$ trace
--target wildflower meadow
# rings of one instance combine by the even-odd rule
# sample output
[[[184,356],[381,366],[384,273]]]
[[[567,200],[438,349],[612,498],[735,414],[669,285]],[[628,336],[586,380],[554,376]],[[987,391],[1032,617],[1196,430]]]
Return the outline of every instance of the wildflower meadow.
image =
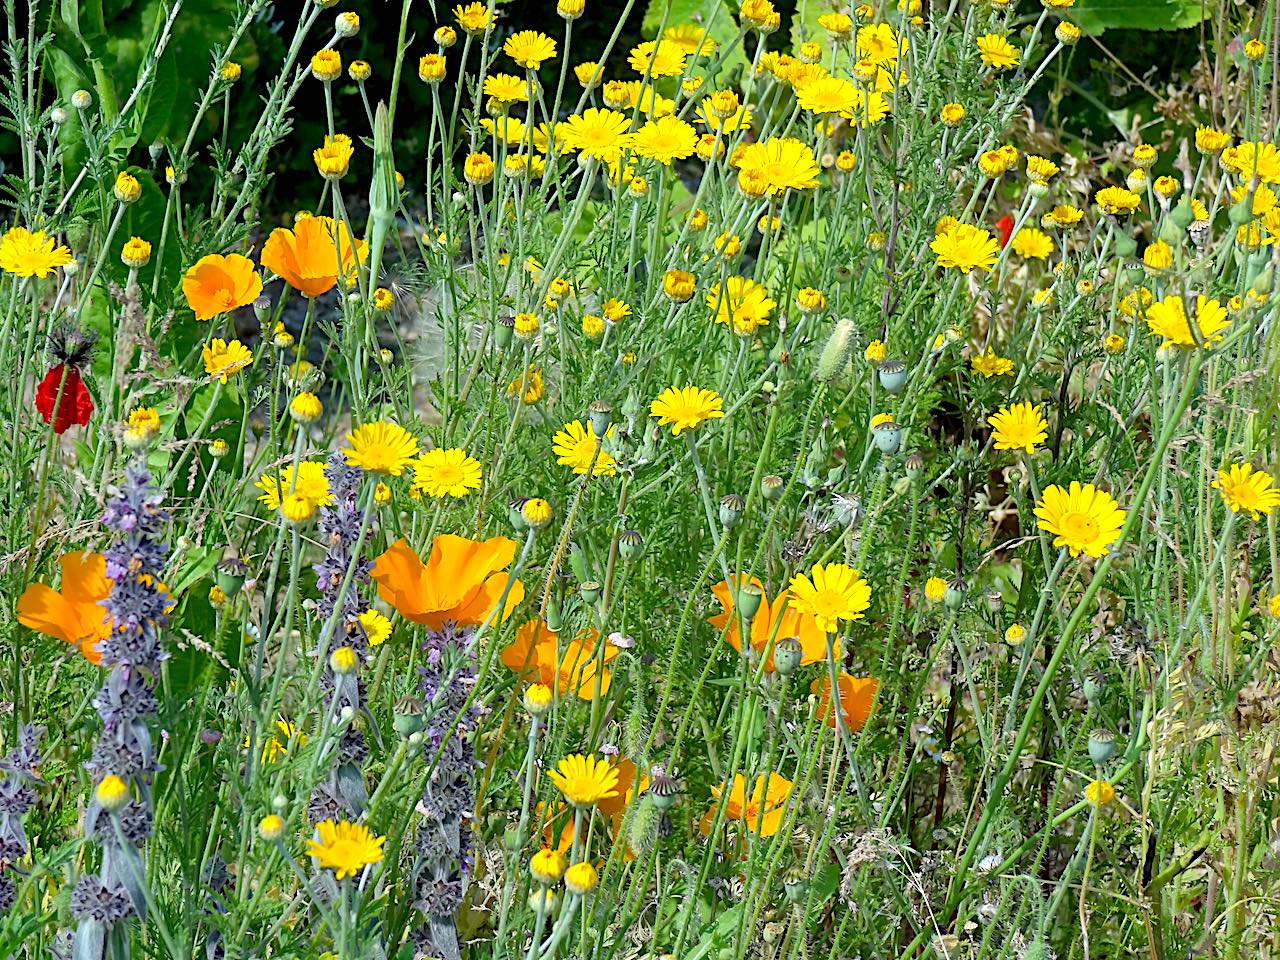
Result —
[[[207,960],[1069,960],[1280,957],[1280,334],[1273,291],[1280,237],[1280,1],[1210,0],[511,0],[5,0],[0,124],[0,958]]]

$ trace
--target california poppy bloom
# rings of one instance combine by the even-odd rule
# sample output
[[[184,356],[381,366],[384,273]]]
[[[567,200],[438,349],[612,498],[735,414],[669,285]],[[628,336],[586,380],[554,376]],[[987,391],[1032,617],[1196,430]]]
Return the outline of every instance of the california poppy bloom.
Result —
[[[480,625],[491,616],[507,586],[508,574],[503,571],[515,558],[516,543],[508,538],[498,537],[481,542],[450,534],[436,536],[425,566],[403,538],[398,540],[376,559],[370,576],[377,582],[380,596],[407,619],[439,631],[447,621],[459,625]],[[505,620],[524,597],[523,584],[517,580],[512,583],[500,619]]]
[[[368,257],[368,243],[362,240],[353,240],[345,224],[338,223],[338,240],[335,245],[333,219],[325,217],[306,217],[296,222],[292,230],[281,228],[274,229],[262,249],[261,263],[307,297],[316,297],[332,289],[340,276],[347,285],[355,281],[357,265]],[[341,268],[338,261],[339,248],[341,252]]]
[[[185,274],[182,283],[183,292],[197,320],[208,320],[238,308],[252,304],[262,293],[262,281],[252,261],[238,254],[220,255],[211,253],[197,261]]]
[[[846,730],[853,734],[860,731],[869,717],[874,705],[878,686],[878,679],[857,677],[841,672],[837,680],[840,706]],[[819,695],[818,713],[833,728],[837,726],[836,718],[831,709],[830,678],[824,674],[812,682],[811,692]]]
[[[790,637],[797,637],[803,649],[801,665],[826,661],[826,635],[818,626],[813,616],[801,613],[794,605],[788,604],[789,592],[784,589],[771,603],[763,591],[763,585],[759,579],[752,577],[749,583],[762,591],[760,607],[751,622],[750,637],[751,647],[761,655],[766,648]],[[732,646],[741,653],[739,637],[740,629],[734,611],[734,592],[725,580],[711,587],[722,608],[722,613],[707,619],[712,626],[723,632]],[[774,672],[773,654],[771,649],[765,672]]]
[[[579,633],[573,640],[562,642],[543,620],[535,619],[527,622],[518,628],[513,642],[504,649],[501,655],[502,663],[519,674],[523,681],[542,683],[561,695],[571,692],[585,700],[592,700],[595,694],[597,674],[600,678],[600,695],[607,693],[611,682],[611,676],[606,664],[618,655],[620,649],[608,643],[597,657],[598,631],[591,629]]]
[[[769,837],[776,834],[781,825],[787,801],[795,784],[774,771],[769,776],[767,784],[763,776],[757,776],[750,798],[746,794],[745,778],[740,774],[735,775],[726,804],[725,819],[740,821],[753,833],[757,833],[761,837]],[[700,830],[705,836],[709,833],[715,817],[715,803],[700,821]],[[724,792],[725,784],[711,788],[713,796],[718,800]]]
[[[597,803],[597,809],[610,818],[611,833],[615,841],[623,843],[623,857],[625,861],[631,861],[637,858],[621,832],[628,809],[648,790],[650,779],[647,775],[642,774],[637,785],[636,778],[636,766],[632,761],[624,757],[619,757],[613,765],[619,772],[618,793]]]
[[[62,571],[60,591],[38,582],[28,585],[18,601],[17,614],[20,623],[35,631],[51,636],[77,647],[89,662],[98,663],[102,659],[97,645],[109,636],[111,629],[109,618],[101,603],[110,593],[112,582],[105,574],[105,558],[101,554],[84,551],[65,554],[58,561]]]
[[[75,365],[59,363],[48,371],[37,387],[35,397],[35,405],[45,422],[51,424],[54,432],[60,435],[72,426],[82,426],[88,424],[94,410],[94,403],[79,371]]]

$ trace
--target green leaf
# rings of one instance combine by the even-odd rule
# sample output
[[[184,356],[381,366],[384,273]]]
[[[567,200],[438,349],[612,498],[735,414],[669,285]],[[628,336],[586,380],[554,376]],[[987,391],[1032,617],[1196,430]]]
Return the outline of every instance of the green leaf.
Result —
[[[1206,15],[1207,9],[1199,0],[1078,0],[1071,10],[1071,18],[1085,33],[1099,34],[1108,29],[1165,30],[1184,29],[1198,24]]]

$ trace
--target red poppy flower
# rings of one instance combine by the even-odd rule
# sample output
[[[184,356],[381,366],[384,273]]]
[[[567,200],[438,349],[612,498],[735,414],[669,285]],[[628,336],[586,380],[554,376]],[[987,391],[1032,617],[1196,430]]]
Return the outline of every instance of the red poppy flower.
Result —
[[[51,424],[55,433],[60,435],[73,425],[83,426],[88,423],[94,409],[93,400],[77,368],[71,365],[57,364],[48,371],[36,389],[35,406],[46,422]]]
[[[996,223],[996,228],[999,234],[1001,247],[1006,247],[1011,238],[1015,222],[1012,216],[1006,214],[999,219]]]

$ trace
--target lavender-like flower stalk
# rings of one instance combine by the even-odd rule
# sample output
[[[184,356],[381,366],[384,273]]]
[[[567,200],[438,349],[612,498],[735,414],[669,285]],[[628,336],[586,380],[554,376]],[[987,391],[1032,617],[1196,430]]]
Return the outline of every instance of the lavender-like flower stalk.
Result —
[[[477,680],[470,628],[445,624],[441,631],[428,631],[423,645],[427,665],[421,668],[420,690],[425,707],[423,756],[429,764],[439,755],[439,761],[427,783],[417,809],[423,817],[416,834],[416,859],[409,878],[416,895],[414,905],[424,916],[425,922],[412,936],[418,956],[458,960],[461,954],[456,929],[456,914],[462,902],[470,866],[470,842],[466,822],[473,804],[473,774],[476,765],[469,735],[475,730],[478,708],[465,706]]]
[[[131,465],[120,488],[112,488],[101,522],[117,536],[104,554],[112,589],[103,603],[112,624],[112,632],[101,644],[101,664],[109,672],[93,703],[103,725],[87,765],[96,788],[107,776],[119,777],[130,787],[127,800],[107,811],[95,796],[85,814],[85,833],[102,846],[101,872],[83,876],[73,891],[70,908],[77,923],[73,945],[73,960],[99,960],[104,956],[111,928],[131,916],[146,917],[144,865],[140,850],[151,833],[153,816],[150,789],[152,775],[158,770],[151,725],[158,706],[154,690],[167,653],[161,634],[171,600],[160,580],[169,552],[161,537],[169,519],[147,469]]]

